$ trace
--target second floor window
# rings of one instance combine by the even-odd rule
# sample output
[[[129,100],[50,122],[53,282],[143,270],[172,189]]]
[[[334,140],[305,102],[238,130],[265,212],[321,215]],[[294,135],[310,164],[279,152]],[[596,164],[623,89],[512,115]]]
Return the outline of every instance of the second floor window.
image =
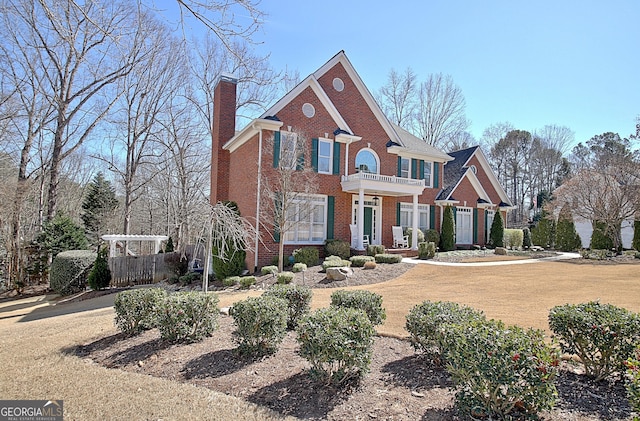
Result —
[[[398,175],[403,178],[411,178],[411,168],[410,166],[411,160],[408,158],[401,157],[400,167],[400,171]]]
[[[378,162],[376,157],[372,151],[365,149],[359,151],[356,157],[355,163],[357,172],[377,174],[379,173],[378,168]]]
[[[295,169],[297,165],[300,151],[298,151],[298,139],[297,134],[292,132],[283,131],[281,132],[280,149],[280,164],[282,168],[287,169]]]
[[[333,148],[333,144],[332,140],[320,138],[318,141],[318,172],[325,174],[332,174]]]

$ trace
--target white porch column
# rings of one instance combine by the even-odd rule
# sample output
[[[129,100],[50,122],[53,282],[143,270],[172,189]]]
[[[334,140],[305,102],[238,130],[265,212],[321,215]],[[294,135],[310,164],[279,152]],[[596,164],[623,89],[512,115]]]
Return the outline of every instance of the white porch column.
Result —
[[[361,187],[359,190],[358,208],[357,221],[357,230],[358,236],[357,240],[358,250],[363,250],[364,248],[363,244],[364,228],[364,191]]]
[[[418,249],[418,226],[419,222],[418,201],[418,195],[414,194],[413,197],[413,203],[412,226],[412,242],[411,247],[414,251]]]

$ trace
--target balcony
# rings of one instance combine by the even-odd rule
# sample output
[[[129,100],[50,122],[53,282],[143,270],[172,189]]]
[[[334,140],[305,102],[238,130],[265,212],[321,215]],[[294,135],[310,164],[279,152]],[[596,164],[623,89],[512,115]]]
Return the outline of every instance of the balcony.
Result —
[[[342,176],[341,182],[342,190],[346,192],[357,193],[362,189],[365,194],[374,194],[386,196],[404,196],[417,194],[421,194],[426,186],[424,180],[420,179],[414,179],[385,175],[363,172],[359,172],[346,176]]]

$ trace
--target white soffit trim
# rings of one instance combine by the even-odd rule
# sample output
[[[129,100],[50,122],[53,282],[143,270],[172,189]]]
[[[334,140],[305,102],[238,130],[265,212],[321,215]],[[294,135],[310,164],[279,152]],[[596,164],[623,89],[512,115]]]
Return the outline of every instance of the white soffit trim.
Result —
[[[384,114],[381,110],[374,98],[347,57],[343,50],[341,51],[316,71],[313,75],[317,79],[318,79],[338,63],[342,64],[347,73],[354,83],[356,87],[365,100],[365,101],[391,140],[400,141],[400,137],[395,131]]]
[[[435,157],[427,153],[422,153],[418,151],[408,149],[404,147],[400,146],[391,146],[387,148],[387,153],[398,155],[407,158],[411,158],[420,159],[431,162],[442,163],[446,164],[447,162],[453,159],[446,160],[441,157]]]
[[[263,114],[261,117],[274,116],[295,98],[303,92],[308,87],[310,87],[334,121],[337,127],[350,133],[352,133],[352,131],[335,106],[329,98],[318,82],[315,76],[312,74],[305,79],[290,91]]]
[[[283,123],[284,122],[260,118],[255,119],[232,138],[223,145],[223,149],[233,152],[253,137],[261,130],[269,130],[274,131],[279,130]]]

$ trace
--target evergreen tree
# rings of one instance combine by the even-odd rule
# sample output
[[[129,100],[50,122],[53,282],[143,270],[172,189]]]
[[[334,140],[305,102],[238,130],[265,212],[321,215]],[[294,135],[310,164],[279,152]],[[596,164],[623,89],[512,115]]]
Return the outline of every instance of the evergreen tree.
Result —
[[[168,253],[170,253],[174,252],[174,246],[172,238],[173,237],[169,237],[166,244],[165,248],[165,252]]]
[[[578,244],[579,237],[576,231],[572,213],[569,205],[565,204],[561,209],[558,218],[555,243],[556,249],[567,252],[569,251],[573,251],[581,247],[581,240]]]
[[[92,244],[97,244],[99,241],[99,237],[105,230],[108,218],[112,216],[114,211],[118,205],[114,189],[109,181],[104,178],[102,172],[99,172],[89,185],[87,193],[82,204],[83,213],[81,217],[84,225],[87,236]]]
[[[599,249],[602,250],[610,250],[614,248],[614,243],[612,237],[608,234],[607,229],[606,222],[594,221],[593,226],[593,230],[590,243],[590,248],[593,250]]]
[[[640,251],[640,220],[635,220],[634,223],[634,234],[632,242],[632,246],[636,251]]]
[[[83,229],[79,226],[70,218],[59,213],[50,221],[44,224],[43,230],[37,238],[38,245],[54,258],[61,251],[74,250],[80,250],[87,249],[88,243]]]
[[[442,229],[440,239],[440,247],[441,251],[451,251],[455,249],[455,223],[453,214],[453,210],[451,206],[446,206],[444,210],[443,215]]]
[[[532,241],[531,232],[529,228],[523,228],[523,248],[528,249],[532,246]]]
[[[496,211],[491,227],[490,232],[490,245],[494,247],[504,247],[504,225],[501,211]]]
[[[545,248],[553,247],[552,234],[554,230],[553,226],[556,222],[549,219],[547,212],[543,210],[540,215],[540,218],[536,226],[531,229],[531,237],[533,245],[539,246]]]
[[[100,249],[99,248],[96,260],[90,273],[88,279],[89,286],[94,290],[99,290],[109,287],[112,277],[108,264],[107,249],[108,248],[104,247]]]

